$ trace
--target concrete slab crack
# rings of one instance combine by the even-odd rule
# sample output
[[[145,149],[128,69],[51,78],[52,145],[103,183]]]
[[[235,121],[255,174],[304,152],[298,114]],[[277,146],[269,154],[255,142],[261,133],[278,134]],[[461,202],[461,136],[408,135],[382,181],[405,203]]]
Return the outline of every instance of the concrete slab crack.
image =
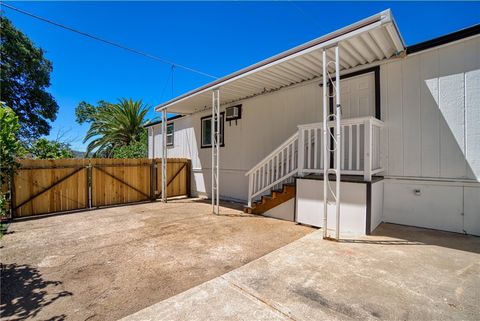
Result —
[[[298,320],[291,316],[290,311],[284,311],[284,308],[273,302],[263,297],[258,293],[252,289],[241,285],[236,283],[229,278],[224,276],[219,276],[224,280],[231,286],[242,294],[256,301],[257,301],[285,317],[289,320],[298,321]]]

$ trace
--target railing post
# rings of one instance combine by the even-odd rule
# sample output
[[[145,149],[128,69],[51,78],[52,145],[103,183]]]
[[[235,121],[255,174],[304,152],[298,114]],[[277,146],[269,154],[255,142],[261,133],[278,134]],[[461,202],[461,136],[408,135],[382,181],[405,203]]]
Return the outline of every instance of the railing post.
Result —
[[[304,166],[305,146],[305,142],[304,129],[300,127],[298,129],[298,175],[303,177],[304,173]]]
[[[248,177],[248,207],[251,207],[252,196],[253,184],[253,173],[251,173]]]
[[[365,120],[364,125],[365,134],[364,135],[364,180],[367,181],[371,181],[372,176],[371,172],[372,166],[372,126],[371,119],[369,118]]]

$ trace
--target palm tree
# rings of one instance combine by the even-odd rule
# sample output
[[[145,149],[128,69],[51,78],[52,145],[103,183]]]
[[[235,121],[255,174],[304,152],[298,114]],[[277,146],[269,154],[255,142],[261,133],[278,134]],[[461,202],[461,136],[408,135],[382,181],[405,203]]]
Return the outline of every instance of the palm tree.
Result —
[[[94,157],[111,157],[113,150],[117,147],[124,146],[140,140],[142,134],[145,130],[143,126],[146,122],[145,118],[149,108],[143,104],[141,100],[137,101],[130,99],[120,99],[117,104],[108,104],[98,109],[90,128],[84,138],[84,142],[91,140],[87,147],[87,155],[91,155]]]

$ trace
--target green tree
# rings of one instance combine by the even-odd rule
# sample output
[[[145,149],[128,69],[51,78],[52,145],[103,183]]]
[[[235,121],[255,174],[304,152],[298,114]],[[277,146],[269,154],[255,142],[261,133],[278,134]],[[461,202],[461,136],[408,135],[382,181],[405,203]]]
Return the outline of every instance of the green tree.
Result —
[[[0,164],[1,168],[0,173],[0,184],[2,185],[8,183],[13,171],[17,166],[16,158],[22,154],[24,150],[20,142],[17,137],[18,132],[20,128],[18,118],[14,111],[0,102]]]
[[[15,170],[19,165],[16,161],[17,157],[23,155],[24,149],[17,137],[17,134],[20,128],[18,118],[14,111],[3,103],[0,103],[0,216],[6,216],[7,212],[7,208],[9,201],[9,193],[4,193],[5,191],[9,191],[11,186],[11,178]]]
[[[68,144],[60,142],[55,141],[51,141],[44,138],[40,138],[33,143],[29,150],[30,153],[33,158],[42,159],[54,159],[73,158],[74,155]]]
[[[148,138],[146,129],[140,136],[139,141],[135,141],[127,145],[116,147],[113,149],[112,156],[114,158],[147,158],[147,148],[148,150],[147,140]]]
[[[84,101],[80,102],[78,106],[77,106],[75,110],[76,118],[76,122],[80,124],[87,123],[92,123],[96,118],[97,114],[102,108],[109,107],[113,104],[110,103],[102,100],[98,102],[97,106],[95,106]]]
[[[130,146],[134,149],[134,143],[142,141],[142,136],[145,132],[144,125],[146,121],[146,115],[148,111],[147,106],[140,101],[134,101],[131,99],[120,99],[117,104],[110,104],[106,103],[96,107],[94,112],[89,114],[92,116],[85,119],[90,119],[90,127],[84,139],[84,142],[90,141],[87,147],[87,154],[96,157],[113,157],[114,151],[124,146]]]
[[[44,57],[44,51],[40,48],[36,47],[28,37],[13,26],[11,22],[6,18],[2,16],[0,20],[1,35],[0,42],[1,63],[0,61],[1,87],[0,100],[4,102],[13,109],[19,118],[20,126],[20,138],[25,141],[30,141],[43,135],[49,134],[50,129],[50,125],[48,121],[55,121],[58,110],[58,106],[51,94],[46,91],[50,84],[50,74],[52,71],[52,63]]]

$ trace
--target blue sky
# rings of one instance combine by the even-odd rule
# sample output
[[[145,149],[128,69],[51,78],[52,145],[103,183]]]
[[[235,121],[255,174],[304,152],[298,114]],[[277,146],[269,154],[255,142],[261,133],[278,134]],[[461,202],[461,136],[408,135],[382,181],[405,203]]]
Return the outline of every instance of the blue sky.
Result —
[[[6,2],[12,5],[35,14],[72,27],[203,71],[218,76],[222,76],[334,30],[386,9],[391,8],[407,45],[418,43],[480,22],[480,2],[462,2],[301,2],[283,1],[271,2],[235,2]],[[31,18],[3,7],[3,13],[21,30],[46,51],[46,57],[53,62],[54,70],[51,76],[52,85],[49,89],[56,99],[60,107],[57,119],[52,125],[50,137],[54,139],[60,133],[64,134],[63,138],[71,143],[74,149],[84,150],[83,137],[89,126],[75,124],[74,109],[81,100],[94,103],[100,100],[114,101],[122,97],[141,99],[151,107],[149,118],[156,117],[152,106],[208,82],[209,78],[175,68],[173,80],[173,95],[170,81],[171,69],[168,65],[109,46]]]

